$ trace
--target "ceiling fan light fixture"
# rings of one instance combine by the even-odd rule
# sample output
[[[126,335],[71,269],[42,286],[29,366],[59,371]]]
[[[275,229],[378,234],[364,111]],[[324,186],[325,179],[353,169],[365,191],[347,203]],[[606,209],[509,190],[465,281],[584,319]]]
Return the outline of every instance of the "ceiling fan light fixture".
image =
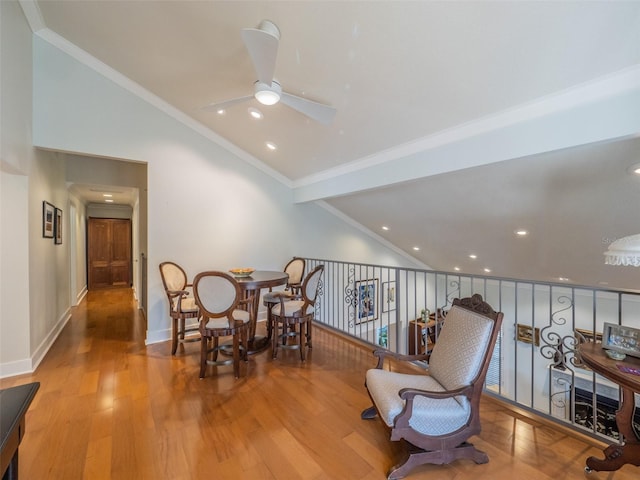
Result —
[[[277,82],[273,81],[271,85],[269,85],[263,82],[256,82],[255,87],[255,91],[254,96],[261,104],[269,106],[278,103],[280,100],[282,91],[280,86]]]

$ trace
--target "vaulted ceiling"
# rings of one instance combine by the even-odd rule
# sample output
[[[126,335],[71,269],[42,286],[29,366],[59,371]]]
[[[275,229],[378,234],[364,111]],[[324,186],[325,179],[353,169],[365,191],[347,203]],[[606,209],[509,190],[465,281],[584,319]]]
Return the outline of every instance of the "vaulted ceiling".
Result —
[[[291,1],[20,1],[34,31],[54,42],[70,42],[93,57],[247,153],[266,171],[292,187],[296,201],[318,201],[327,208],[363,226],[398,249],[436,269],[493,275],[554,282],[563,276],[573,283],[640,290],[640,270],[604,265],[602,254],[612,240],[640,232],[640,177],[628,172],[640,159],[640,2],[580,2]],[[319,123],[280,103],[266,108],[253,99],[227,107],[223,115],[201,109],[207,104],[252,94],[256,73],[240,34],[243,28],[256,27],[264,18],[273,21],[281,32],[274,76],[288,93],[333,106],[338,111],[330,124]],[[262,111],[261,120],[250,117],[249,107]],[[513,232],[525,228],[530,234],[521,238]],[[278,148],[270,151],[264,143],[273,142]]]

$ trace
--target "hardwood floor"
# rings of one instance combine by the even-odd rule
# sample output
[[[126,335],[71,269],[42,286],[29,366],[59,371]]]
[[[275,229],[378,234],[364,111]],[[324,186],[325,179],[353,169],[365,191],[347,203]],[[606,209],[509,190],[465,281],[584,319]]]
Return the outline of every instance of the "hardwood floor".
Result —
[[[304,365],[300,363],[297,351],[282,351],[275,362],[268,351],[254,356],[242,367],[240,380],[234,380],[231,366],[210,368],[207,378],[199,380],[199,343],[180,346],[177,357],[170,354],[170,342],[145,347],[145,320],[136,310],[129,288],[90,292],[34,374],[0,380],[1,389],[38,380],[42,385],[27,415],[25,437],[20,448],[20,473],[22,479],[213,479],[217,480],[256,479],[285,480],[298,479],[381,480],[398,451],[380,420],[362,421],[359,412],[371,404],[363,384],[365,370],[375,365],[370,351],[320,328],[314,328],[314,347]],[[490,462],[481,466],[465,460],[445,466],[426,466],[416,469],[407,479],[461,480],[474,479],[638,479],[640,469],[628,465],[616,473],[594,472],[587,476],[583,469],[587,455],[601,456],[601,450],[590,443],[531,419],[511,413],[500,404],[486,398],[483,402],[482,433],[473,442],[489,454]]]

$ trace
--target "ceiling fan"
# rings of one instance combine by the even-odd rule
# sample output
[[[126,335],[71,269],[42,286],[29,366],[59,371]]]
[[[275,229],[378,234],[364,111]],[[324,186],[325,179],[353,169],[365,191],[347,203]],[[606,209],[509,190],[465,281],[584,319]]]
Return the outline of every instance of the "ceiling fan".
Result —
[[[282,90],[280,83],[273,79],[280,36],[280,31],[274,23],[268,20],[262,20],[257,28],[246,28],[242,30],[242,38],[249,53],[257,75],[257,80],[254,84],[254,94],[207,105],[203,109],[209,111],[219,111],[231,106],[254,98],[264,105],[272,105],[280,102],[318,122],[325,124],[329,124],[335,116],[336,109],[328,105],[290,94]]]

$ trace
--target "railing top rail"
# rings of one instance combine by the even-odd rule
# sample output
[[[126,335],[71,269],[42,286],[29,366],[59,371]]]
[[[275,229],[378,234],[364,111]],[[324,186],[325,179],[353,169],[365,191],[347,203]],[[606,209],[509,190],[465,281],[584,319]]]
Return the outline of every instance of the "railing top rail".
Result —
[[[436,275],[444,275],[453,277],[479,279],[491,281],[505,282],[545,286],[581,290],[591,290],[605,293],[626,294],[640,296],[640,290],[606,288],[562,282],[554,282],[515,278],[507,277],[491,276],[477,274],[423,269],[412,267],[373,264],[358,262],[302,257],[309,261],[323,263],[330,263],[342,265],[356,265],[365,268],[374,268],[431,274]]]

